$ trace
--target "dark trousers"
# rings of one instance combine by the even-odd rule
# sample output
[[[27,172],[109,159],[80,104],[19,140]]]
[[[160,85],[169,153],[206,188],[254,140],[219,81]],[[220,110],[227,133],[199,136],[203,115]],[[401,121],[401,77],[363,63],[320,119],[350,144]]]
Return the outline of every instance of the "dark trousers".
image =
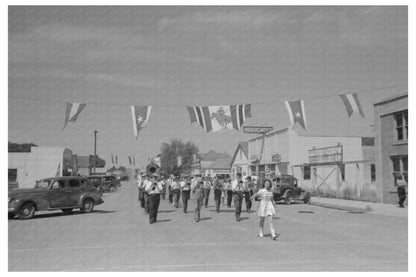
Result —
[[[226,190],[227,196],[227,206],[230,207],[231,207],[232,200],[233,196],[233,191],[231,190]]]
[[[250,191],[246,191],[243,193],[243,197],[245,201],[246,209],[247,213],[248,212],[250,211],[252,206],[252,202],[251,199],[250,199],[253,194],[253,192],[251,189]]]
[[[149,194],[145,192],[144,193],[144,204],[145,214],[148,214],[149,212]]]
[[[173,201],[173,192],[170,186],[168,188],[168,197],[169,203],[171,203],[172,205]]]
[[[242,206],[242,201],[243,195],[242,197],[242,193],[243,192],[237,191],[233,193],[234,197],[234,205],[236,210],[235,211],[236,220],[239,221],[240,221],[241,210]]]
[[[219,212],[220,210],[221,198],[222,190],[218,189],[214,189],[214,196],[216,211]]]
[[[150,223],[154,223],[157,222],[157,215],[160,202],[160,194],[151,194],[148,196],[149,208],[149,221]]]
[[[138,191],[138,200],[140,203],[140,207],[143,208],[144,208],[145,204],[144,197],[144,190],[143,188],[139,188]]]
[[[195,220],[198,221],[200,220],[200,213],[204,198],[199,198],[194,201],[196,201],[195,216]]]
[[[210,193],[210,189],[205,189],[203,190],[204,192],[204,203],[206,208],[208,205],[209,197]]]
[[[190,190],[183,190],[182,193],[183,210],[186,214],[187,213],[188,201],[190,197]]]
[[[406,192],[404,187],[398,187],[397,192],[398,192],[399,202],[400,207],[404,207],[404,202],[406,198]]]
[[[179,207],[180,193],[180,189],[173,189],[173,202],[175,207],[177,208]]]

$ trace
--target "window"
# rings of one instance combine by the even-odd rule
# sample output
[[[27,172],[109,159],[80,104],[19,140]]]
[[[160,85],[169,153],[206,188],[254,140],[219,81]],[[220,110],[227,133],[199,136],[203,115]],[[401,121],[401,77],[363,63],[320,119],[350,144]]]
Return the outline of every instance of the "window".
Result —
[[[375,164],[371,164],[371,181],[376,181],[376,166]]]
[[[51,188],[56,189],[64,189],[65,187],[65,182],[62,180],[55,180],[52,185]]]
[[[73,179],[69,180],[69,187],[74,188],[79,188],[80,186],[80,181],[76,179]]]
[[[408,156],[393,156],[391,158],[393,170],[394,180],[394,185],[396,185],[397,177],[398,173],[399,174],[403,175],[406,182],[408,182]]]
[[[8,169],[8,182],[16,182],[17,180],[17,169]]]
[[[304,165],[303,168],[303,180],[310,180],[311,178],[311,166],[309,165]]]
[[[341,175],[341,181],[345,181],[345,164],[340,164],[339,167]]]
[[[396,140],[400,141],[407,140],[408,140],[408,111],[403,111],[405,112],[402,112],[394,114],[395,123],[396,127]]]

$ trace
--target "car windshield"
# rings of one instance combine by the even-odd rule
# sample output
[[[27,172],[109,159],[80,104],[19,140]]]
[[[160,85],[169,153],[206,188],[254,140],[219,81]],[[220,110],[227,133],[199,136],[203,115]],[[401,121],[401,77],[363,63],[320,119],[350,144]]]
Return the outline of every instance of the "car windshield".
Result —
[[[48,188],[52,180],[47,180],[44,179],[36,181],[35,189],[36,188]]]

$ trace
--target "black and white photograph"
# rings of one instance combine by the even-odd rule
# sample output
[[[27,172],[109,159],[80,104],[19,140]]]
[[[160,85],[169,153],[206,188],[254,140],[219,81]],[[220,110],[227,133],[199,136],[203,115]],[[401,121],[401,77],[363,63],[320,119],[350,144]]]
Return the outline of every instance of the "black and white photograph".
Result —
[[[242,5],[110,5],[103,3],[98,5],[10,5],[5,9],[7,16],[6,76],[8,161],[7,272],[14,272],[390,272],[409,272],[409,231],[408,114],[409,6],[397,5]]]

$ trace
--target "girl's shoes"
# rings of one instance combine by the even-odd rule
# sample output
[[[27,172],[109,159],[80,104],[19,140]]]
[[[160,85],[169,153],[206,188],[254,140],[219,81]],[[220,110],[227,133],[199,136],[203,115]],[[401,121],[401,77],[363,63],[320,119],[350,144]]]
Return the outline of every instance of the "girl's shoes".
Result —
[[[274,240],[275,240],[281,235],[277,233],[278,234],[272,235],[271,239],[272,238]]]
[[[263,233],[259,233],[258,237],[263,238]]]

